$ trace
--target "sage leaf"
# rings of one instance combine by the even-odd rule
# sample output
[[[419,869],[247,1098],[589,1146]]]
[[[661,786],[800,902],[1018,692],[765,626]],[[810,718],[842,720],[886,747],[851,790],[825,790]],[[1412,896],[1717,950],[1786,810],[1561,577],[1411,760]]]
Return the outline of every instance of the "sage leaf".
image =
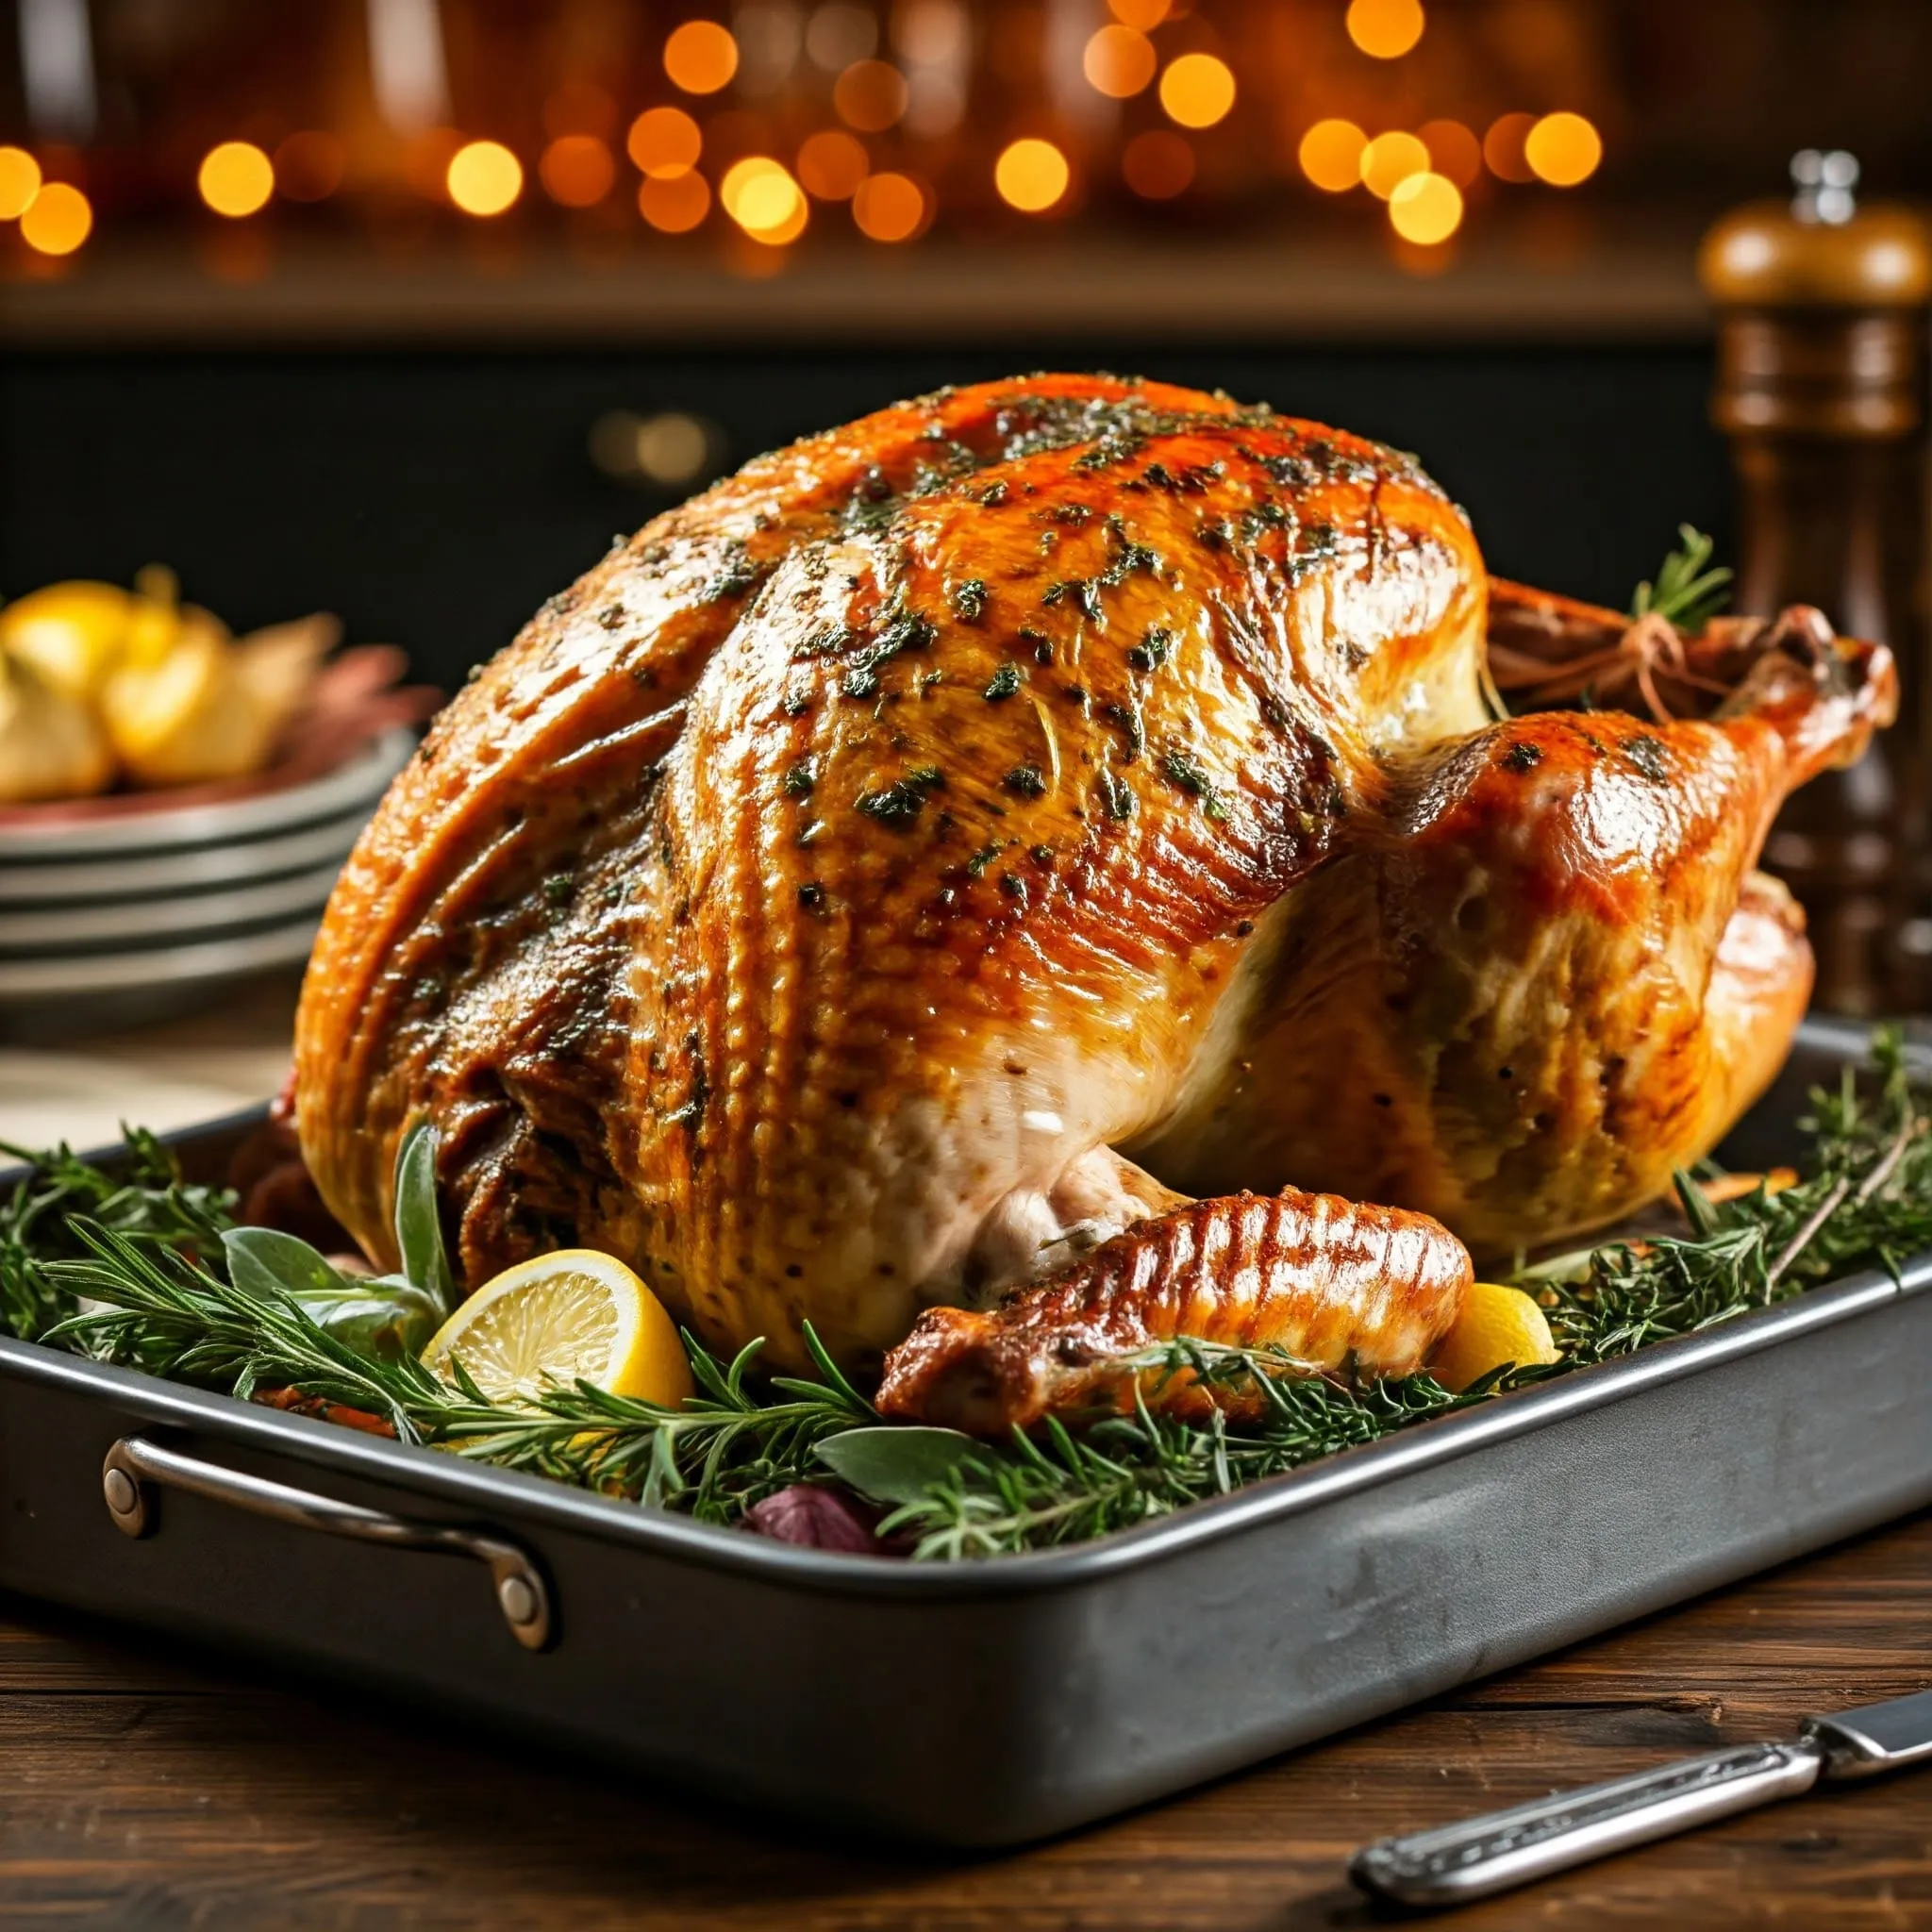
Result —
[[[401,1355],[417,1356],[444,1318],[427,1292],[401,1275],[368,1278],[344,1274],[307,1242],[285,1233],[260,1226],[227,1229],[222,1237],[231,1283],[244,1294],[271,1302],[282,1294],[293,1300],[314,1324],[364,1359],[392,1359]]]
[[[394,1179],[394,1228],[404,1276],[430,1297],[443,1320],[456,1306],[455,1281],[442,1239],[437,1198],[435,1162],[439,1138],[433,1125],[424,1121],[408,1130],[399,1146]]]
[[[909,1504],[923,1501],[932,1488],[951,1478],[969,1458],[982,1452],[977,1440],[957,1431],[941,1427],[883,1425],[843,1431],[817,1443],[816,1455],[845,1483],[876,1503]]]
[[[246,1294],[272,1300],[278,1292],[304,1301],[313,1296],[339,1296],[350,1287],[350,1280],[311,1245],[291,1235],[265,1227],[250,1226],[226,1229],[221,1237],[232,1283]]]
[[[418,1357],[443,1319],[425,1291],[395,1274],[362,1282],[344,1276],[345,1292],[335,1296],[319,1294],[302,1297],[302,1306],[317,1325],[364,1359],[377,1361]]]

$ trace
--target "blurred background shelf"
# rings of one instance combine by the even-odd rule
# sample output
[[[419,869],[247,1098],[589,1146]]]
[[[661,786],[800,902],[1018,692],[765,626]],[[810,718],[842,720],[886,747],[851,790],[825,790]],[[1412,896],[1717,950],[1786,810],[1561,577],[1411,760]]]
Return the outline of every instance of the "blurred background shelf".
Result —
[[[390,262],[348,243],[298,243],[233,261],[165,246],[107,248],[58,280],[0,284],[0,344],[19,349],[275,348],[683,345],[696,340],[765,347],[964,341],[992,336],[1084,345],[1096,338],[1142,343],[1308,341],[1359,343],[1704,341],[1710,315],[1693,271],[1697,224],[1636,216],[1616,231],[1558,218],[1477,240],[1424,274],[1392,259],[1374,236],[1171,239],[1020,237],[993,251],[953,241],[895,254],[844,242],[747,272],[725,256],[679,249],[670,260],[532,245],[491,251],[444,244]]]

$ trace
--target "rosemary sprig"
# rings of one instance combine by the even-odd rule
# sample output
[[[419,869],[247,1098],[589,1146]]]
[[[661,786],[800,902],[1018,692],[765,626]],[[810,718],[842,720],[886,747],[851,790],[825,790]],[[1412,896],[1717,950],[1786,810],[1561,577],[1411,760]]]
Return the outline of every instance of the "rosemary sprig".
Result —
[[[49,1264],[83,1253],[73,1228],[81,1215],[140,1244],[218,1254],[225,1232],[234,1225],[235,1196],[230,1191],[186,1184],[175,1163],[153,1134],[139,1128],[124,1130],[125,1150],[119,1174],[111,1174],[80,1159],[66,1143],[40,1155],[0,1141],[0,1158],[24,1162],[29,1172],[0,1203],[0,1325],[21,1339],[35,1340],[75,1309],[73,1294],[55,1280]]]
[[[1932,1136],[1895,1031],[1874,1036],[1875,1091],[1848,1069],[1837,1090],[1815,1094],[1807,1178],[1714,1206],[1685,1174],[1677,1180],[1690,1235],[1616,1241],[1518,1274],[1543,1299],[1563,1362],[1497,1377],[1455,1396],[1425,1375],[1362,1383],[1312,1376],[1282,1349],[1241,1349],[1183,1338],[1123,1364],[1141,1391],[1129,1411],[995,1443],[885,1425],[807,1330],[818,1379],[758,1376],[756,1342],[725,1364],[685,1337],[699,1393],[677,1410],[579,1384],[525,1402],[493,1403],[460,1372],[447,1384],[424,1368],[394,1323],[345,1318],[342,1295],[429,1295],[441,1263],[426,1150],[400,1164],[418,1262],[408,1280],[349,1284],[306,1249],[295,1260],[231,1227],[229,1197],[183,1184],[152,1137],[130,1135],[127,1174],[112,1178],[58,1149],[0,1206],[0,1319],[12,1333],[237,1394],[284,1388],[382,1417],[400,1438],[730,1524],[775,1490],[839,1473],[893,1508],[879,1528],[926,1559],[958,1559],[1079,1541],[1150,1520],[1549,1375],[1731,1320],[1864,1265],[1890,1268],[1932,1245]],[[1148,1396],[1172,1377],[1245,1393],[1254,1419],[1158,1413]]]
[[[960,1559],[1091,1540],[1285,1472],[1488,1396],[1491,1381],[1455,1396],[1425,1375],[1350,1386],[1303,1375],[1279,1350],[1240,1348],[1187,1340],[1155,1351],[1132,1365],[1227,1387],[1250,1386],[1263,1397],[1260,1420],[1235,1425],[1217,1407],[1199,1423],[1154,1411],[1138,1390],[1131,1413],[1107,1417],[1076,1434],[1054,1418],[1039,1439],[1016,1431],[1010,1444],[979,1446],[964,1454],[952,1473],[889,1514],[879,1533],[911,1535],[917,1559]]]
[[[410,1354],[365,1356],[332,1332],[291,1293],[243,1288],[168,1247],[144,1244],[82,1218],[72,1224],[85,1257],[50,1264],[57,1284],[67,1295],[97,1304],[55,1324],[41,1339],[92,1357],[248,1398],[262,1390],[284,1389],[380,1417],[402,1441],[443,1446],[466,1457],[687,1510],[704,1520],[727,1523],[774,1490],[820,1473],[811,1453],[824,1437],[878,1420],[810,1335],[807,1339],[824,1383],[774,1376],[766,1396],[749,1382],[758,1342],[725,1366],[685,1337],[700,1394],[679,1410],[578,1383],[522,1403],[494,1403],[458,1367],[454,1385],[442,1381]]]
[[[1847,1066],[1837,1090],[1814,1093],[1812,1114],[1799,1124],[1813,1141],[1807,1176],[1775,1194],[1764,1188],[1720,1206],[1709,1203],[1688,1175],[1678,1175],[1678,1193],[1691,1230],[1690,1239],[1654,1238],[1641,1243],[1614,1243],[1525,1272],[1524,1285],[1543,1288],[1554,1339],[1570,1367],[1604,1360],[1656,1341],[1706,1329],[1862,1267],[1879,1266],[1896,1274],[1906,1257],[1932,1247],[1932,1143],[1924,1111],[1927,1096],[1913,1088],[1897,1031],[1880,1028],[1872,1046],[1880,1075],[1875,1092],[1862,1092],[1855,1070]]]
[[[1633,621],[1657,614],[1683,631],[1694,632],[1725,606],[1734,574],[1728,567],[1709,566],[1714,548],[1713,540],[1688,524],[1679,525],[1679,547],[1665,558],[1654,582],[1646,579],[1638,586],[1629,613]]]

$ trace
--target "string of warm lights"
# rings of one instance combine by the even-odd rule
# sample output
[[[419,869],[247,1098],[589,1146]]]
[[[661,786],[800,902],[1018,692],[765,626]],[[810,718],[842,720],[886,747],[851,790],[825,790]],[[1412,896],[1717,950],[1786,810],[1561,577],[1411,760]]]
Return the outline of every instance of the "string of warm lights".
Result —
[[[940,204],[934,184],[867,143],[956,124],[965,103],[960,70],[968,30],[957,7],[909,10],[917,30],[895,34],[895,60],[881,56],[876,20],[850,0],[832,0],[810,12],[802,45],[829,76],[834,125],[810,132],[792,153],[724,151],[712,161],[703,114],[764,56],[745,33],[758,8],[740,6],[733,27],[712,18],[687,18],[664,35],[658,60],[677,101],[644,108],[623,133],[554,125],[530,168],[505,142],[436,128],[417,142],[408,172],[419,189],[479,223],[508,214],[536,186],[558,208],[581,211],[606,206],[620,190],[626,158],[638,214],[649,228],[669,236],[699,229],[717,210],[751,242],[780,250],[803,237],[817,212],[843,209],[858,234],[883,245],[911,242],[931,226]],[[1448,117],[1372,132],[1348,118],[1318,118],[1290,145],[1303,178],[1324,196],[1362,192],[1382,205],[1391,232],[1414,249],[1438,249],[1462,226],[1470,194],[1483,179],[1571,189],[1591,177],[1604,158],[1600,133],[1581,113],[1505,113],[1480,131]],[[1119,177],[1131,194],[1156,204],[1187,194],[1202,174],[1201,140],[1237,111],[1242,88],[1230,62],[1197,43],[1165,48],[1161,30],[1188,13],[1166,0],[1108,0],[1107,16],[1078,45],[1078,78],[1100,104],[1153,97],[1164,125],[1140,128],[1118,144]],[[203,155],[194,180],[200,202],[226,222],[246,223],[275,201],[325,202],[351,178],[344,142],[312,127],[291,133],[271,151],[246,139],[223,140]],[[1056,215],[1078,204],[1091,154],[1064,112],[1008,131],[991,151],[989,188],[1006,207],[1030,218]],[[0,147],[0,223],[15,223],[25,246],[43,257],[70,256],[89,239],[95,213],[79,184],[44,175],[40,158],[19,146]],[[1422,0],[1334,0],[1352,47],[1372,62],[1399,62],[1422,45],[1429,25]]]

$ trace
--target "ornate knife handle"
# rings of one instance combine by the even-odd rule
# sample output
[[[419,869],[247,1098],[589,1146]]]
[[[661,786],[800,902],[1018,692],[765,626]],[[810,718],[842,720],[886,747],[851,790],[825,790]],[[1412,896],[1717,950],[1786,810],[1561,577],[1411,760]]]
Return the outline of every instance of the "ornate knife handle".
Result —
[[[152,1488],[167,1487],[284,1523],[361,1541],[472,1558],[489,1567],[497,1607],[516,1641],[533,1652],[546,1647],[552,1635],[553,1616],[550,1589],[533,1558],[517,1544],[499,1537],[448,1525],[421,1524],[207,1462],[135,1435],[115,1441],[103,1462],[102,1486],[108,1510],[116,1526],[132,1539],[147,1536],[157,1525]]]
[[[1469,1902],[1779,1798],[1800,1794],[1816,1781],[1825,1761],[1824,1748],[1809,1742],[1752,1744],[1709,1754],[1633,1776],[1566,1792],[1446,1827],[1378,1841],[1357,1852],[1348,1868],[1356,1883],[1371,1892],[1411,1906],[1449,1906]]]

